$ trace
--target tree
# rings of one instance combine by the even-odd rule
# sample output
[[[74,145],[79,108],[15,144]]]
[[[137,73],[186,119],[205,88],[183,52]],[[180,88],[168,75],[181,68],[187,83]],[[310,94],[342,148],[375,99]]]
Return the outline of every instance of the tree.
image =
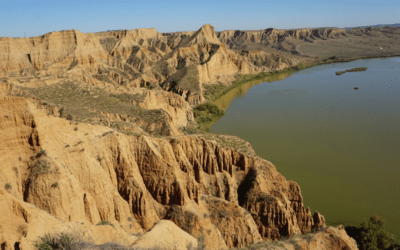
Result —
[[[383,250],[388,248],[397,241],[395,236],[384,230],[385,221],[378,216],[374,215],[370,216],[369,220],[364,220],[360,226],[352,226],[346,227],[346,232],[357,241],[358,246],[360,250]]]

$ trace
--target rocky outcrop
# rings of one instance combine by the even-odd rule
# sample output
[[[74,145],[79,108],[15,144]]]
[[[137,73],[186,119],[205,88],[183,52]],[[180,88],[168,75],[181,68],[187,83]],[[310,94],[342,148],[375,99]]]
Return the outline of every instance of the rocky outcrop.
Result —
[[[173,93],[167,92],[160,90],[148,90],[142,103],[138,103],[138,106],[148,109],[162,109],[166,111],[173,126],[177,128],[185,128],[190,121],[194,121],[194,117],[192,109],[188,103],[184,98],[180,96]]]
[[[17,243],[27,249],[33,249],[26,244],[52,229],[66,229],[67,225],[74,225],[74,228],[90,231],[92,235],[99,235],[97,224],[107,220],[115,227],[104,226],[109,234],[113,233],[130,243],[143,244],[130,234],[137,232],[147,232],[162,219],[167,219],[194,237],[203,236],[208,249],[223,249],[244,246],[248,243],[305,233],[319,221],[314,221],[308,208],[304,208],[299,186],[295,182],[286,180],[270,162],[241,153],[196,136],[181,136],[174,138],[153,138],[145,136],[128,136],[105,127],[86,124],[72,124],[68,121],[47,115],[25,99],[17,97],[0,97],[0,187],[2,197],[1,208],[7,215],[0,218],[6,225],[23,225],[23,230],[16,227],[10,231],[0,231],[1,244],[12,246]],[[47,227],[48,223],[52,223],[53,227]]]
[[[257,249],[264,250],[274,249],[279,250],[308,250],[319,249],[323,250],[340,249],[358,250],[356,241],[352,238],[347,235],[343,226],[333,227],[325,227],[320,229],[314,233],[308,233],[304,235],[297,235],[287,240],[282,240],[278,242],[264,242],[257,245]]]
[[[147,249],[156,247],[160,249],[165,249],[188,250],[187,246],[191,245],[194,250],[197,246],[197,240],[192,236],[176,226],[173,222],[166,220],[160,220],[155,226],[142,237],[141,237],[131,246],[135,248]]]
[[[313,216],[314,223],[314,227],[326,227],[325,220],[324,216],[320,214],[316,211],[315,212]]]
[[[103,49],[98,40],[91,34],[84,34],[76,30],[69,30],[60,32],[52,32],[39,37],[25,38],[9,38],[5,37],[0,39],[0,49],[2,57],[0,60],[0,70],[6,73],[14,71],[18,71],[25,68],[34,68],[37,72],[49,68],[53,73],[60,71],[56,68],[61,67],[65,70],[61,70],[62,74],[74,61],[77,61],[76,65],[83,67],[88,70],[93,72],[97,72],[99,60],[109,60],[111,59],[107,52]]]

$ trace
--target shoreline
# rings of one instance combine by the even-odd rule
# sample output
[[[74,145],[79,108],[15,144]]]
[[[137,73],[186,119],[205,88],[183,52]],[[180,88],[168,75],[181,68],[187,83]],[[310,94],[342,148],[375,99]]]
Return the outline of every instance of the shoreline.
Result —
[[[227,108],[229,108],[230,104],[226,107],[217,104],[221,99],[229,93],[234,90],[241,86],[246,84],[250,84],[254,85],[263,83],[269,78],[278,76],[284,74],[288,74],[296,72],[316,66],[328,64],[352,62],[352,61],[368,59],[386,58],[393,57],[400,57],[400,53],[392,55],[368,56],[359,57],[355,57],[347,59],[339,59],[335,57],[331,57],[329,58],[316,60],[311,63],[301,63],[295,66],[284,69],[279,71],[261,72],[257,74],[248,74],[238,75],[238,79],[225,88],[221,89],[215,94],[205,99],[209,102],[218,106],[221,110],[226,111]],[[211,126],[224,116],[216,118],[209,122],[200,122],[198,127],[200,131],[204,131],[205,133],[209,133]],[[235,96],[232,100],[236,98]]]

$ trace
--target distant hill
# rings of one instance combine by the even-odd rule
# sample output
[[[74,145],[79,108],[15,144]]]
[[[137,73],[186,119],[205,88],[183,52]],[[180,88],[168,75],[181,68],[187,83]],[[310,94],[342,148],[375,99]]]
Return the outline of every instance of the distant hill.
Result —
[[[400,27],[400,23],[396,23],[394,24],[384,24],[372,25],[366,26],[350,27],[346,27],[342,29],[345,29],[361,28],[373,27],[376,28],[388,26],[395,27]]]

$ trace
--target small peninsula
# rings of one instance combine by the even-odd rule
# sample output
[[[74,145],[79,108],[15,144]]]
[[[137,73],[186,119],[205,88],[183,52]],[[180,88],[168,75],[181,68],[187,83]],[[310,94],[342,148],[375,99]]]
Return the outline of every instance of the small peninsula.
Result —
[[[344,71],[340,71],[336,72],[336,75],[341,75],[347,72],[353,72],[366,71],[367,69],[367,67],[358,67],[360,68],[355,68]]]

